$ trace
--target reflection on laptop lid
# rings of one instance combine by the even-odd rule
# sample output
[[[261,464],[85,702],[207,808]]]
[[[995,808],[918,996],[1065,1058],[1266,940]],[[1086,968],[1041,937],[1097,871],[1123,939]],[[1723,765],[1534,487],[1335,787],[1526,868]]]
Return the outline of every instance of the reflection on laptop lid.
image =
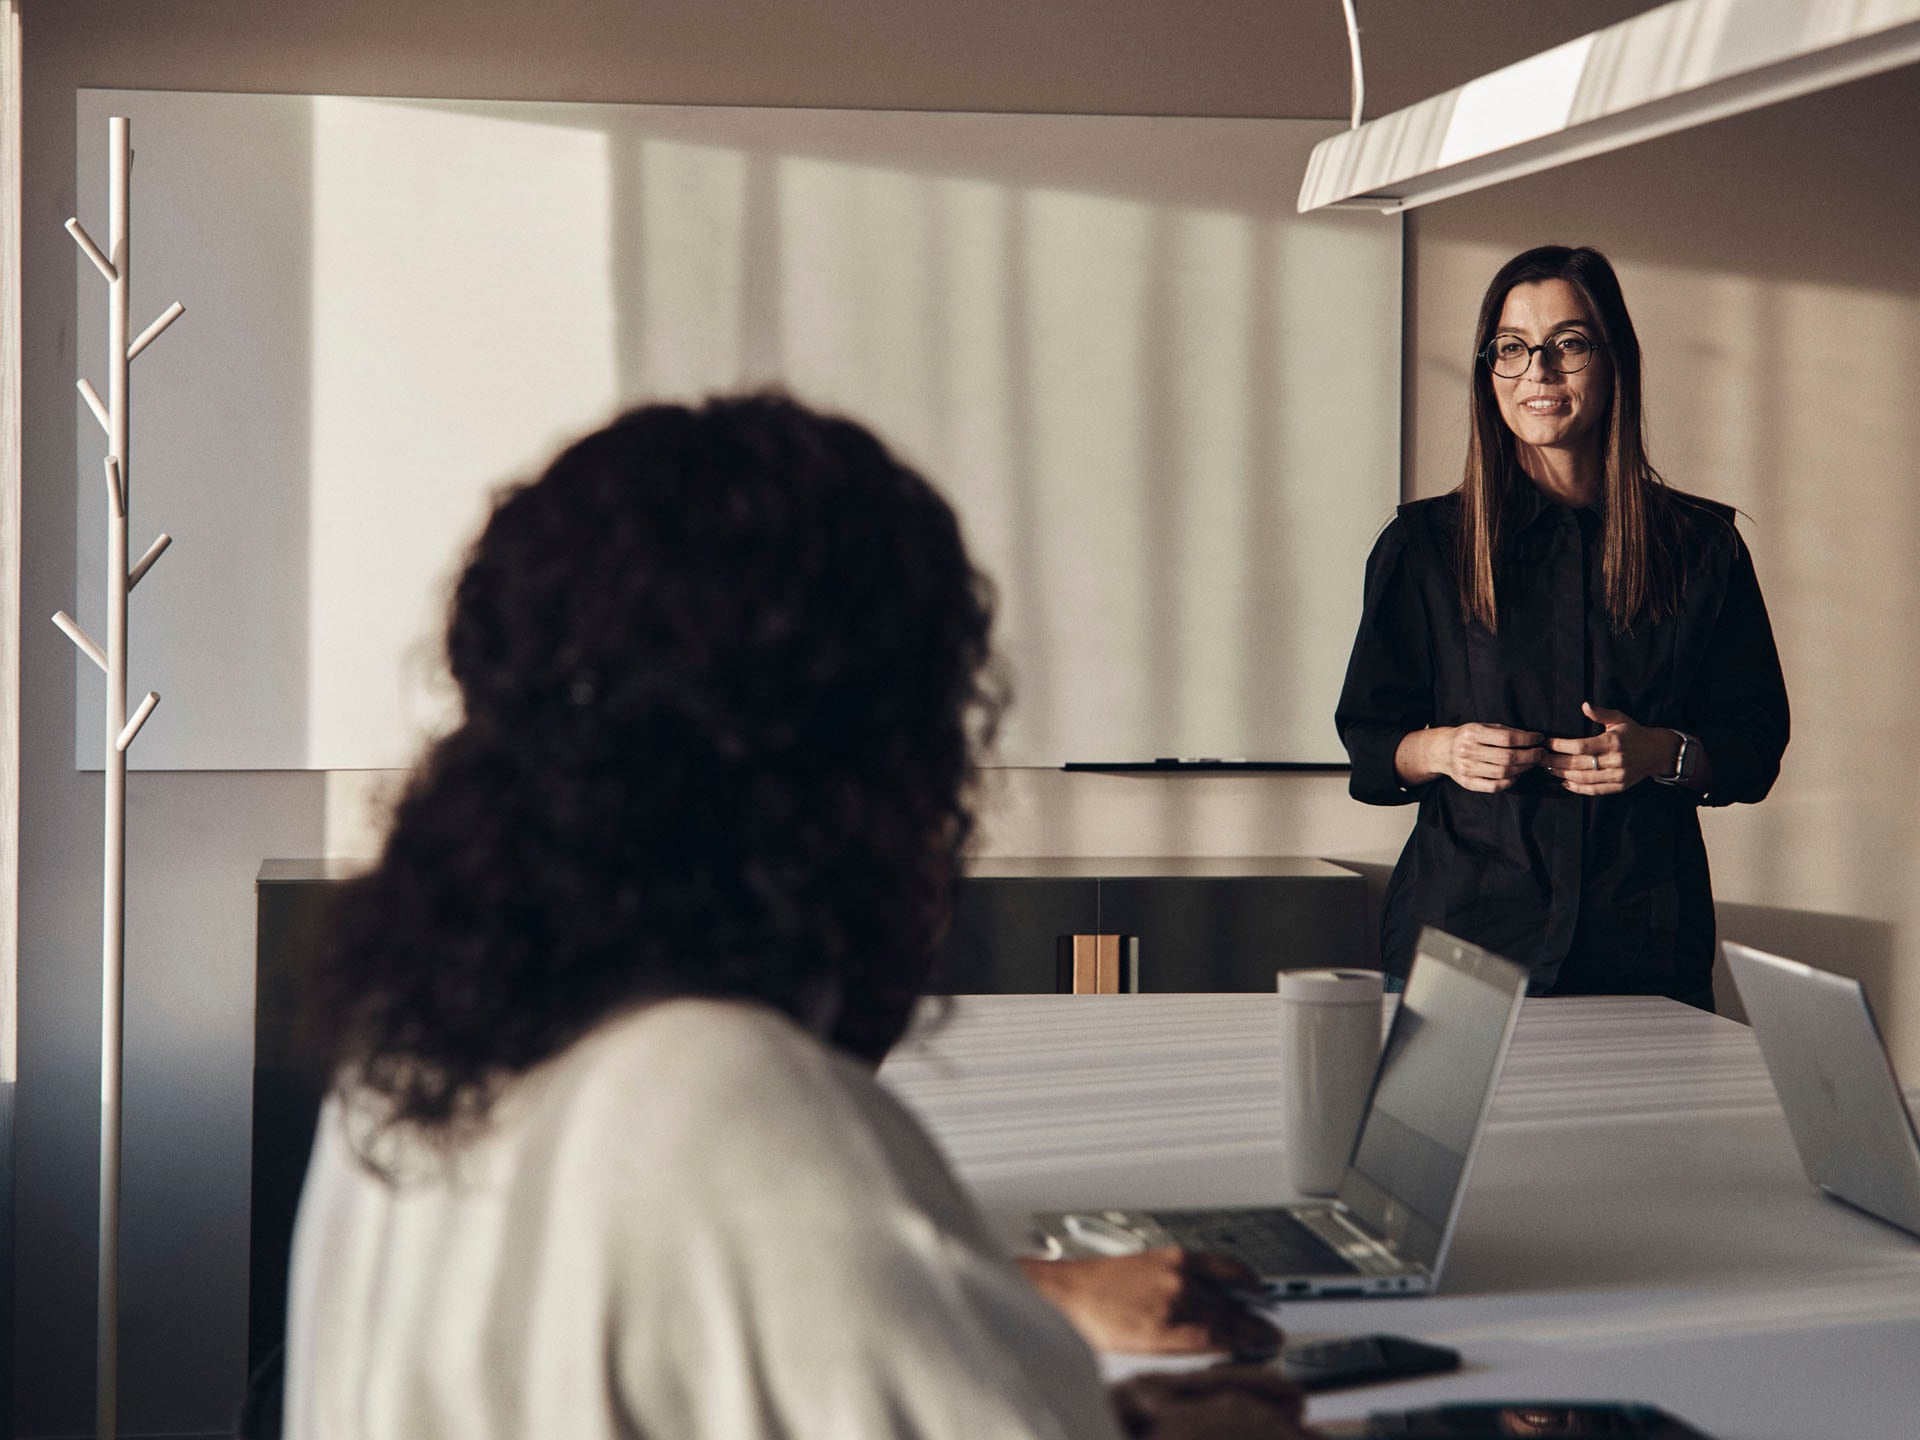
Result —
[[[1424,931],[1377,1068],[1373,1088],[1338,1199],[1351,1212],[1392,1243],[1400,1253],[1437,1276],[1451,1235],[1471,1162],[1525,992],[1527,973],[1512,962],[1429,927]]]
[[[1525,992],[1526,972],[1511,962],[1429,927],[1422,932],[1405,990],[1386,1039],[1345,1178],[1335,1200],[1236,1209],[1115,1209],[1050,1213],[1036,1216],[1037,1238],[1054,1255],[1122,1253],[1154,1245],[1176,1244],[1237,1254],[1281,1296],[1425,1293],[1437,1286],[1473,1157]]]
[[[1863,988],[1854,980],[1728,941],[1722,948],[1779,1098],[1806,1174],[1824,1193],[1920,1236],[1920,1141]]]

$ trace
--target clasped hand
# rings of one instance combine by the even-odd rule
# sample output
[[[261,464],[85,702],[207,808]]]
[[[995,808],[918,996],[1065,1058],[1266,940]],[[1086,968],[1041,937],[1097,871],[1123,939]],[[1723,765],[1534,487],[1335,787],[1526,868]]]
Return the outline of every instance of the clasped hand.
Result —
[[[1445,776],[1467,790],[1494,794],[1511,788],[1528,770],[1544,769],[1570,793],[1597,796],[1619,794],[1651,776],[1672,773],[1679,742],[1673,730],[1643,726],[1622,712],[1584,702],[1583,713],[1603,729],[1599,735],[1579,738],[1550,738],[1541,733],[1479,722],[1413,732],[1406,738],[1414,743],[1413,765],[1399,764],[1404,777],[1415,782]]]

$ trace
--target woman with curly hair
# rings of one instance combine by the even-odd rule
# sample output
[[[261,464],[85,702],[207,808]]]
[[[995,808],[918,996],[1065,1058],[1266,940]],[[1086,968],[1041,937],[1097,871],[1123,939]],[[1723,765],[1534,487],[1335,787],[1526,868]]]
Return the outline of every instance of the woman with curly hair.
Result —
[[[910,1021],[969,830],[975,757],[1000,708],[988,676],[990,599],[944,500],[860,426],[766,396],[636,410],[575,444],[497,505],[456,588],[447,649],[465,714],[411,776],[376,868],[349,887],[313,981],[314,1018],[336,1067],[296,1228],[288,1345],[286,1431],[296,1437],[433,1437],[1078,1436],[1294,1433],[1298,1397],[1263,1373],[1230,1370],[1108,1394],[1082,1341],[997,1250],[931,1141],[870,1074]]]

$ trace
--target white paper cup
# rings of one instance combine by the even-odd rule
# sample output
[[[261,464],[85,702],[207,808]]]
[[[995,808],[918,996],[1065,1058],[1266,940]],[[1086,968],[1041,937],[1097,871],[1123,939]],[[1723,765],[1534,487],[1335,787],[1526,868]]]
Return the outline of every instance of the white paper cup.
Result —
[[[1358,970],[1280,971],[1276,981],[1281,1001],[1282,1142],[1285,1177],[1292,1190],[1305,1195],[1328,1195],[1337,1191],[1346,1169],[1377,1062],[1381,1038],[1383,983],[1381,972]]]

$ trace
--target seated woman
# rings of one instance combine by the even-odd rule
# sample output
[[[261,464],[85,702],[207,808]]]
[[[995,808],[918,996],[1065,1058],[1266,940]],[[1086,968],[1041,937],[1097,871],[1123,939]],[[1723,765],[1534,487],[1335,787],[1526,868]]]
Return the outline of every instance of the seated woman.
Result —
[[[989,599],[946,502],[859,426],[762,397],[640,409],[578,442],[497,505],[457,586],[447,644],[464,719],[424,757],[400,801],[377,868],[350,886],[314,979],[314,1018],[337,1066],[295,1232],[288,1346],[286,1432],[297,1437],[852,1437],[1297,1435],[1298,1396],[1267,1372],[1229,1368],[1107,1392],[1084,1342],[994,1245],[932,1141],[871,1075],[910,1020],[972,820],[968,791],[999,705],[988,675]],[[1118,1272],[1150,1298],[1148,1320],[1192,1321],[1205,1267],[1164,1255]]]

